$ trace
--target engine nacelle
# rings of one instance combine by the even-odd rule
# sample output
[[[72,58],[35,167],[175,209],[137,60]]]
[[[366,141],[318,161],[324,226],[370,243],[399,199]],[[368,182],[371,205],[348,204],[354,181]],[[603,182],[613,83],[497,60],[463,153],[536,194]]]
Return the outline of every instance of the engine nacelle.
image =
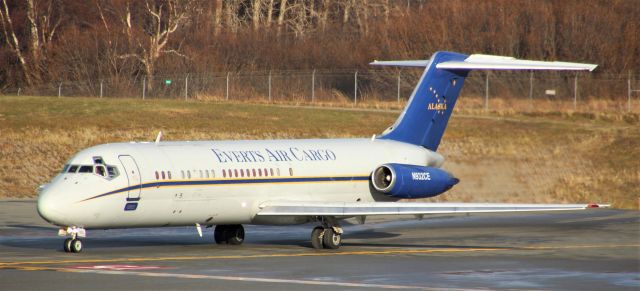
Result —
[[[460,181],[447,172],[437,168],[403,164],[384,164],[376,169],[372,174],[372,183],[374,188],[378,191],[397,198],[423,198],[436,196],[447,191]]]

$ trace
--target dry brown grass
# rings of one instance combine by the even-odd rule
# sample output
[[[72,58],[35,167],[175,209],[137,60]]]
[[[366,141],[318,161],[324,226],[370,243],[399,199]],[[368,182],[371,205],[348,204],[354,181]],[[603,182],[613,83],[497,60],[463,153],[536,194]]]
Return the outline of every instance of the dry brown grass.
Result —
[[[160,100],[146,101],[126,99],[106,100],[82,98],[0,97],[0,197],[33,197],[37,186],[49,180],[69,157],[79,150],[100,143],[136,140],[152,140],[159,129],[163,130],[167,140],[247,139],[359,137],[367,137],[380,132],[395,120],[397,113],[393,103],[360,104],[357,108],[390,110],[354,111],[282,107],[258,104],[192,101]],[[448,160],[444,166],[463,181],[449,192],[434,199],[438,201],[511,202],[608,202],[622,208],[637,208],[640,185],[640,132],[637,114],[598,113],[513,110],[507,106],[524,106],[504,101],[505,110],[485,112],[464,103],[476,100],[461,99],[439,150]],[[330,103],[323,106],[339,106],[341,103]]]

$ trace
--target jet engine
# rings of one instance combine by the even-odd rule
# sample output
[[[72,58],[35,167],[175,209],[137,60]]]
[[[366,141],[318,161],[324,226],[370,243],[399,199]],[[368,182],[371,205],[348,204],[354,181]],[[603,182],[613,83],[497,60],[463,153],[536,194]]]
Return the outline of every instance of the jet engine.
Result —
[[[378,191],[397,198],[423,198],[436,196],[445,192],[460,181],[447,172],[437,168],[421,166],[391,163],[382,165],[374,170],[371,177],[373,187]]]

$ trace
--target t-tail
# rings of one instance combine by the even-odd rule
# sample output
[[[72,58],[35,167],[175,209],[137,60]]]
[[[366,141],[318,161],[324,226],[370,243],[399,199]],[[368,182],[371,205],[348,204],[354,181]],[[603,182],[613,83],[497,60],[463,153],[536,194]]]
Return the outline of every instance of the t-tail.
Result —
[[[411,67],[426,67],[404,110],[392,127],[386,130],[379,138],[399,141],[422,146],[436,152],[465,80],[471,70],[586,70],[593,71],[597,65],[577,63],[520,60],[510,57],[475,54],[471,56],[457,53],[440,51],[435,53],[429,60],[405,61],[373,61],[372,65]]]

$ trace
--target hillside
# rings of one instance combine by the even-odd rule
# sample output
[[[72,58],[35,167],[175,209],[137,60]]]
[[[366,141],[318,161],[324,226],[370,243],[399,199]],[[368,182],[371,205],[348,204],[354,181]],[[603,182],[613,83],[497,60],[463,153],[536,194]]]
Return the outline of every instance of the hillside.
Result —
[[[182,140],[365,137],[379,133],[396,119],[398,111],[348,110],[325,108],[301,108],[270,105],[193,101],[74,98],[26,97],[0,96],[0,197],[34,197],[36,187],[52,178],[68,158],[81,149],[100,143],[153,140],[158,131],[162,130],[166,140]],[[433,199],[437,201],[492,202],[590,202],[613,203],[614,207],[637,208],[640,188],[640,131],[637,115],[595,115],[552,112],[538,113],[519,113],[511,111],[484,113],[465,109],[465,102],[475,101],[469,98],[461,100],[446,132],[440,150],[447,160],[444,167],[462,180],[453,190]]]

